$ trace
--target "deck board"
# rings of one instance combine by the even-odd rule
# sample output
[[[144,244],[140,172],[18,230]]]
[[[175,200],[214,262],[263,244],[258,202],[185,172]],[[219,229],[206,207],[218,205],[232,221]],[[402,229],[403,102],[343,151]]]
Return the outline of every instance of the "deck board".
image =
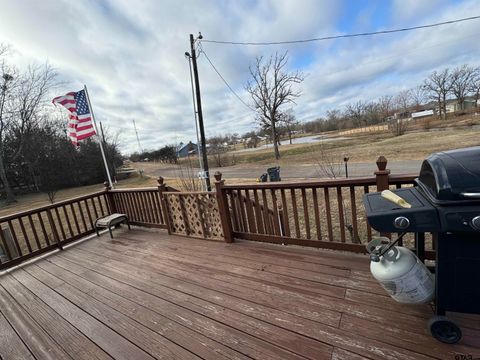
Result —
[[[425,325],[431,313],[428,306],[411,307],[397,304],[387,296],[370,275],[367,258],[357,254],[238,241],[232,244],[170,236],[163,231],[137,230],[116,232],[113,241],[105,236],[88,240],[0,277],[0,354],[2,358],[61,359],[273,359],[454,359],[456,354],[480,356],[480,316],[452,315],[463,328],[465,336],[461,343],[452,346],[439,343],[430,337]]]

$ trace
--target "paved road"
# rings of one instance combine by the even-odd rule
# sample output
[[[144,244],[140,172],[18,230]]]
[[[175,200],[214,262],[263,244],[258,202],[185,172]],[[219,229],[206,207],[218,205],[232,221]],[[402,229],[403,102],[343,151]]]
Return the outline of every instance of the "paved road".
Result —
[[[254,179],[258,177],[266,171],[267,166],[263,165],[241,165],[235,166],[209,169],[211,174],[218,170],[223,174],[225,179],[232,178]],[[281,166],[281,178],[285,180],[299,178],[317,178],[326,176],[320,174],[318,165],[312,164],[294,164]],[[403,161],[389,162],[387,167],[391,170],[392,174],[415,174],[420,172],[421,160],[407,160]],[[348,163],[349,177],[368,176],[372,175],[376,169],[375,163]],[[154,176],[173,177],[179,176],[179,171],[174,167],[166,167],[162,165],[148,164],[144,169],[146,174]],[[344,175],[342,170],[342,177]]]

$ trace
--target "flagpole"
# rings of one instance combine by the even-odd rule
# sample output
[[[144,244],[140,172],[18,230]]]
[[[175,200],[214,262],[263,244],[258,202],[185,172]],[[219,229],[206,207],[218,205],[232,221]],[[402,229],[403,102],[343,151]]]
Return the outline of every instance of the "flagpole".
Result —
[[[95,130],[100,147],[101,152],[104,164],[108,179],[109,185],[113,190],[114,186],[111,179],[106,158],[101,139],[100,139],[98,130],[97,125],[95,119],[94,112],[91,104],[86,85],[84,85],[84,89],[86,96],[91,115],[92,115],[93,125],[94,123]]]

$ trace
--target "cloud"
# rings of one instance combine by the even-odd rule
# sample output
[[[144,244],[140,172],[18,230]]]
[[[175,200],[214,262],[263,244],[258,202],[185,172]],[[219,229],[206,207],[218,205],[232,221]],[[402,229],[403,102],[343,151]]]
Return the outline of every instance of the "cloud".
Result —
[[[422,24],[469,16],[478,5],[472,0],[450,3],[445,1],[393,2],[388,17],[383,18],[372,10],[376,3],[368,1],[369,9],[355,13],[350,3],[345,1],[288,0],[204,1],[170,1],[142,0],[133,3],[129,0],[93,1],[67,1],[1,0],[0,42],[11,43],[17,52],[12,60],[21,67],[31,62],[49,62],[58,69],[61,77],[67,84],[60,92],[77,90],[87,83],[98,120],[112,130],[121,132],[122,150],[128,153],[138,149],[132,122],[135,118],[142,147],[152,149],[171,143],[196,139],[188,63],[184,56],[185,51],[190,51],[189,34],[201,31],[206,39],[245,41],[276,41],[307,38],[344,33],[344,19],[354,18],[356,28],[367,31],[407,24]],[[289,51],[291,70],[300,69],[309,75],[300,87],[303,94],[294,110],[300,120],[309,120],[322,115],[327,110],[359,99],[372,100],[382,95],[414,86],[433,69],[468,62],[476,65],[480,50],[475,37],[480,29],[479,20],[409,33],[286,46],[255,47],[202,43],[205,51],[214,64],[243,101],[250,102],[245,87],[249,74],[249,64],[259,55],[269,56],[275,51]],[[209,64],[204,54],[198,57],[206,135],[210,136],[226,133],[241,133],[254,128],[254,114],[231,93]]]

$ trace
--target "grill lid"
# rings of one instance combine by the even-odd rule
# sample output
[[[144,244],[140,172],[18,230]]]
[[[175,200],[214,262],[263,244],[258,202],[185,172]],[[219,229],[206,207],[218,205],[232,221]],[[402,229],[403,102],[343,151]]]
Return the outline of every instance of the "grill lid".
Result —
[[[474,201],[475,202],[480,201],[480,146],[435,153],[423,161],[419,177],[415,180],[423,191],[433,203],[445,205],[461,202],[462,203]]]

